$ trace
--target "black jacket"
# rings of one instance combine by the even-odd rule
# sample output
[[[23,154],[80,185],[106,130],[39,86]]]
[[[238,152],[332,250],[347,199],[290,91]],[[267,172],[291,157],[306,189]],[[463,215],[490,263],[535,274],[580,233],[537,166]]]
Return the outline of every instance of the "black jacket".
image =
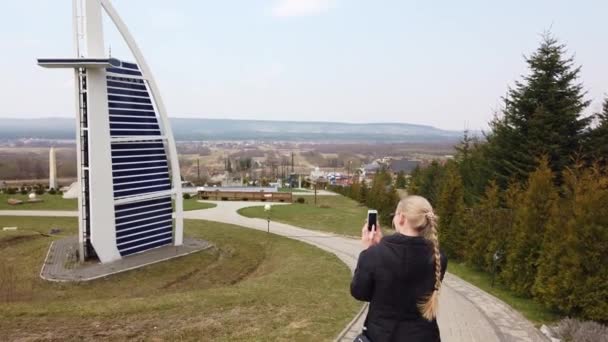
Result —
[[[417,303],[421,301],[433,291],[435,279],[433,250],[429,242],[422,237],[410,237],[398,233],[383,238],[379,244],[361,252],[351,284],[351,294],[355,299],[371,302],[366,322],[367,330],[366,334],[373,342],[392,341],[414,341],[418,342],[435,341],[440,341],[439,329],[436,320],[428,321],[422,317],[417,308]],[[447,266],[447,258],[441,253],[441,279],[443,279]]]

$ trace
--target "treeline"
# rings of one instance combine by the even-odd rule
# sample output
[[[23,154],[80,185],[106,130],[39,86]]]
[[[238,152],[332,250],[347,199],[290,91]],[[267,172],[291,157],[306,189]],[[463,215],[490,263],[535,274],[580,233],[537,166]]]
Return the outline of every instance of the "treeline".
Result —
[[[49,177],[49,153],[47,149],[41,149],[38,151],[22,151],[18,149],[0,151],[0,181],[7,180],[17,180],[44,179]],[[72,149],[59,149],[56,153],[57,176],[61,178],[67,178],[76,177],[76,152]]]
[[[436,163],[413,172],[407,192],[425,196],[432,202],[440,219],[440,240],[442,248],[453,260],[460,260],[475,268],[496,274],[498,281],[522,296],[533,298],[561,314],[604,322],[608,320],[608,98],[604,100],[602,112],[587,117],[582,114],[590,103],[578,78],[580,69],[566,53],[565,46],[547,34],[537,50],[526,59],[530,73],[509,90],[504,100],[504,109],[491,123],[484,141],[465,135],[454,159],[443,165]]]
[[[404,173],[400,172],[394,181],[390,172],[386,169],[382,169],[374,175],[370,186],[364,181],[360,183],[356,177],[354,183],[350,186],[343,187],[341,186],[332,186],[331,190],[351,198],[365,206],[371,208],[378,210],[380,222],[384,227],[391,227],[391,215],[394,211],[400,199],[396,189],[404,188],[406,184],[406,179]]]

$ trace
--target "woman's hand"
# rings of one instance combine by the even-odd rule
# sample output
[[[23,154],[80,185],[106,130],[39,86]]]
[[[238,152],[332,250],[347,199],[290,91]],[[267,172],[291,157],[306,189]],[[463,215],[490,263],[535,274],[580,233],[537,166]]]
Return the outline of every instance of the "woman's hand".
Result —
[[[371,230],[368,230],[368,222],[366,221],[362,229],[361,239],[365,250],[371,246],[375,245],[379,243],[383,236],[379,223],[378,226],[373,225]]]

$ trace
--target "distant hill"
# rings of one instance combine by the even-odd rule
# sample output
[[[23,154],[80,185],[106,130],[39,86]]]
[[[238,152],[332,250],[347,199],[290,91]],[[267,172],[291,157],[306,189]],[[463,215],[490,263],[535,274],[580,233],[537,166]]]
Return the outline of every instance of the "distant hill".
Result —
[[[371,123],[359,124],[332,122],[306,122],[208,119],[170,118],[176,140],[254,140],[277,141],[370,142],[407,142],[418,143],[449,142],[456,141],[462,136],[462,132],[442,130],[430,126],[399,123]],[[65,118],[17,119],[0,119],[0,139],[32,138],[51,139],[73,139],[74,135],[75,119]]]

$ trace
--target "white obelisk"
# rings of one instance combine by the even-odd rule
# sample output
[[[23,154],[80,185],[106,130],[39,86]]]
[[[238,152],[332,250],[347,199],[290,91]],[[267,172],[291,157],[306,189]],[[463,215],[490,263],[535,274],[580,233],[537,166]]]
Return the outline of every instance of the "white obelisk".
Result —
[[[53,189],[57,190],[56,161],[55,151],[54,147],[51,147],[49,153],[49,189]]]

